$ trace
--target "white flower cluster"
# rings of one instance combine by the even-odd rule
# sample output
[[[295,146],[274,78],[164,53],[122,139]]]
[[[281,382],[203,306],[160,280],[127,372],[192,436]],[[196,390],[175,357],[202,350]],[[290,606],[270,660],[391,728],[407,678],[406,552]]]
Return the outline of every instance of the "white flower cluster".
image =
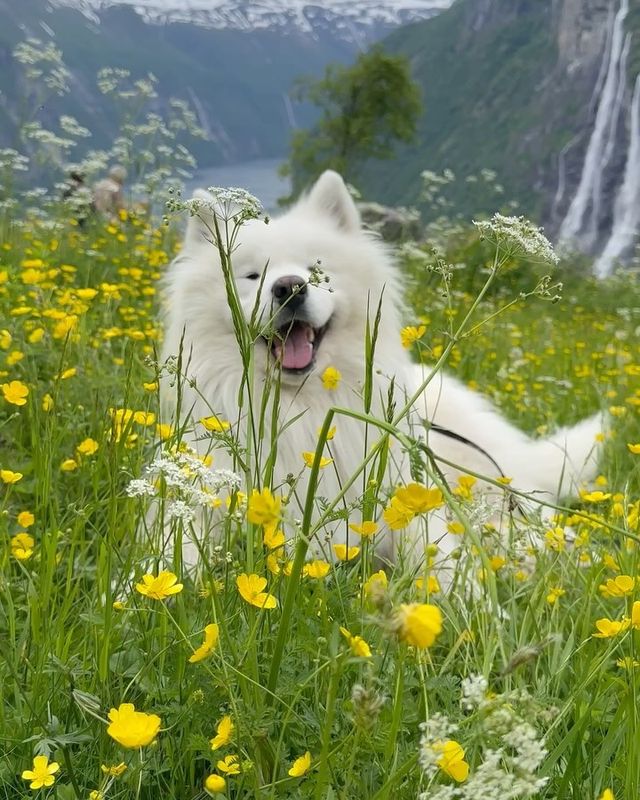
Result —
[[[474,225],[483,237],[499,243],[505,242],[515,247],[527,255],[556,265],[559,260],[550,242],[544,235],[541,228],[536,227],[533,223],[523,217],[505,216],[497,212],[490,220],[482,221],[473,221]]]
[[[482,706],[486,699],[487,693],[488,683],[485,677],[481,675],[472,675],[462,680],[461,689],[462,693],[461,700],[461,705],[464,710],[472,711]]]
[[[477,727],[473,734],[482,744],[482,761],[463,783],[431,786],[418,796],[418,800],[515,800],[535,797],[545,786],[548,779],[536,775],[547,753],[543,739],[532,724],[523,718],[523,714],[532,715],[531,699],[527,694],[514,692],[495,696],[487,696],[488,683],[483,676],[475,675],[462,680],[461,707],[470,712],[482,711],[476,717]],[[457,728],[445,715],[435,714],[421,727],[423,732],[420,743],[419,760],[426,777],[431,781],[436,777],[441,754],[433,746],[434,742],[447,740]]]
[[[195,452],[189,450],[173,451],[166,450],[145,468],[145,476],[131,480],[125,490],[128,497],[154,497],[158,495],[159,478],[162,478],[169,492],[171,502],[167,504],[166,509],[169,518],[188,523],[195,519],[196,509],[200,507],[211,507],[220,491],[225,488],[229,493],[237,491],[241,484],[241,477],[233,472],[225,469],[211,470]]]
[[[263,210],[260,201],[254,196],[244,189],[231,187],[230,188],[210,187],[207,190],[209,197],[198,197],[185,200],[178,198],[172,198],[167,203],[167,209],[172,212],[188,211],[191,216],[200,216],[204,214],[218,217],[221,221],[232,222],[237,225],[247,220],[259,218]]]

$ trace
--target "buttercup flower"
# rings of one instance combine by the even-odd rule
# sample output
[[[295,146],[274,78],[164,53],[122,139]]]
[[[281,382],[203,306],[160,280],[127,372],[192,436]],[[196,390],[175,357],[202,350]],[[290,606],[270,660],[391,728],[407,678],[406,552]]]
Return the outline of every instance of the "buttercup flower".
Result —
[[[196,663],[206,658],[213,650],[217,643],[219,635],[219,625],[212,623],[207,625],[204,630],[205,636],[203,644],[195,650],[188,660],[191,663]]]
[[[335,390],[338,386],[341,380],[341,373],[336,368],[329,366],[324,371],[321,377],[324,388],[328,390]]]
[[[628,442],[627,446],[630,452],[637,455],[640,454],[640,443],[633,444],[629,443]]]
[[[141,594],[155,600],[163,600],[182,591],[183,584],[177,583],[178,579],[176,575],[168,571],[162,571],[156,576],[151,574],[147,574],[142,577],[142,583],[136,584],[136,590]]]
[[[426,325],[421,325],[419,326],[408,326],[403,328],[400,333],[402,346],[405,348],[409,348],[414,343],[420,339],[424,334],[426,330]]]
[[[29,559],[34,552],[33,548],[35,543],[34,538],[26,532],[21,532],[12,537],[10,542],[11,548],[11,553],[16,559],[21,561]]]
[[[274,497],[268,488],[264,488],[261,492],[254,489],[248,503],[247,518],[250,523],[264,526],[275,525],[280,519],[281,498]]]
[[[23,528],[27,528],[34,524],[35,520],[34,516],[31,512],[27,511],[23,511],[18,514],[17,519],[18,524]]]
[[[225,715],[216,726],[216,736],[210,740],[210,745],[212,750],[217,750],[230,742],[235,728],[231,718],[229,715]]]
[[[72,458],[68,458],[70,459],[65,459],[62,463],[60,467],[61,471],[67,472],[71,472],[77,470],[78,464],[76,460]]]
[[[312,468],[315,457],[315,453],[306,451],[302,453],[303,459],[307,467]],[[324,457],[320,457],[319,466],[321,469],[324,468],[330,464],[333,463],[333,459]]]
[[[349,523],[349,529],[350,529],[363,538],[368,538],[373,536],[379,531],[379,524],[373,521],[364,521],[360,524],[354,523]]]
[[[404,487],[400,487],[395,491],[394,496],[400,504],[408,508],[415,514],[421,514],[441,507],[444,503],[444,498],[440,489],[436,488],[429,488],[417,483],[411,483]]]
[[[332,566],[328,562],[321,560],[315,560],[312,562],[307,563],[304,567],[303,574],[311,578],[320,580],[327,576]]]
[[[259,608],[268,609],[272,609],[276,607],[278,602],[275,596],[263,591],[267,585],[267,579],[255,574],[249,574],[243,573],[236,577],[236,582],[238,590],[243,599],[248,603]]]
[[[598,799],[599,800],[615,800],[614,794],[613,794],[612,790],[607,788],[607,790],[606,788]]]
[[[224,791],[226,787],[226,783],[225,779],[221,776],[215,773],[211,774],[205,779],[204,786],[207,791],[211,793],[219,793]]]
[[[219,771],[229,775],[235,775],[240,774],[241,769],[240,768],[239,760],[237,755],[227,755],[224,759],[217,762],[216,766]]]
[[[399,626],[398,635],[405,642],[418,648],[427,648],[432,646],[442,629],[442,615],[439,608],[430,604],[413,604],[401,604],[399,611]]]
[[[628,575],[619,575],[612,579],[608,579],[605,583],[599,585],[599,591],[606,597],[622,597],[632,593],[635,589],[636,581],[634,578]]]
[[[468,763],[464,761],[465,752],[459,743],[453,740],[433,742],[432,748],[436,753],[441,754],[436,763],[438,767],[457,782],[462,782],[467,779],[469,772],[469,767]]]
[[[594,638],[610,638],[624,632],[629,628],[631,623],[627,618],[620,621],[612,620],[605,618],[600,618],[595,623],[598,632],[593,634]]]
[[[293,763],[291,767],[288,771],[288,775],[292,777],[302,777],[308,772],[311,766],[311,755],[308,750],[304,755],[297,758]]]
[[[91,438],[85,438],[76,448],[77,452],[81,455],[87,456],[95,454],[99,448],[99,443]]]
[[[199,421],[208,432],[224,432],[230,428],[230,422],[218,418],[216,415],[206,417],[202,417]]]
[[[347,640],[352,651],[355,656],[367,658],[371,657],[371,650],[369,645],[361,636],[353,635],[344,627],[340,627],[340,632]]]
[[[15,380],[0,386],[5,401],[13,405],[22,406],[26,404],[29,391],[28,387],[22,382]]]
[[[44,755],[39,755],[34,757],[33,762],[33,769],[23,771],[21,775],[22,779],[30,781],[30,789],[36,790],[45,787],[49,787],[53,785],[55,781],[55,774],[60,770],[60,765],[56,762],[49,763],[48,757]]]
[[[22,473],[6,469],[0,469],[0,479],[6,484],[10,485],[16,483],[22,479],[23,475]]]
[[[358,556],[360,552],[361,548],[357,546],[348,546],[345,544],[334,544],[332,547],[337,558],[341,561],[348,561]]]
[[[101,771],[106,775],[112,777],[119,777],[126,771],[127,765],[123,762],[118,763],[120,764],[110,766],[106,765],[101,765]]]
[[[121,703],[118,709],[112,708],[107,716],[110,722],[107,728],[107,734],[125,748],[139,748],[151,744],[158,734],[161,726],[161,719],[158,715],[136,711],[134,705],[130,703]]]

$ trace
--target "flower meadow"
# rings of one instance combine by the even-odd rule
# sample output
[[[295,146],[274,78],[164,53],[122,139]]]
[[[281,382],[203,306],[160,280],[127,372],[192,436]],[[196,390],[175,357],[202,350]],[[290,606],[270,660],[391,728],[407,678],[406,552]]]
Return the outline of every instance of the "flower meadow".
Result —
[[[0,260],[0,681],[0,796],[10,798],[308,798],[440,800],[521,798],[631,800],[640,794],[640,748],[636,688],[640,675],[640,422],[640,285],[634,272],[597,284],[563,265],[564,297],[523,253],[510,255],[497,281],[479,302],[474,281],[488,269],[502,227],[457,232],[444,259],[412,246],[400,254],[413,315],[398,335],[418,359],[435,362],[450,347],[446,368],[491,396],[507,415],[538,434],[602,408],[609,412],[600,477],[544,523],[533,515],[515,527],[537,528],[539,546],[521,549],[516,535],[500,536],[492,526],[474,476],[463,477],[450,495],[464,509],[475,535],[454,520],[449,530],[460,535],[453,588],[444,590],[429,562],[418,576],[375,560],[381,518],[391,532],[449,500],[420,482],[389,488],[370,480],[359,506],[327,518],[327,524],[347,524],[353,536],[348,545],[335,546],[333,561],[298,561],[301,523],[288,509],[295,482],[275,487],[259,464],[250,472],[216,470],[216,448],[239,448],[228,423],[213,414],[197,423],[209,445],[205,457],[190,450],[162,395],[166,379],[179,381],[179,365],[159,363],[161,276],[178,247],[176,230],[133,211],[79,225],[66,210],[49,211],[4,219]],[[198,574],[188,572],[167,539],[185,536],[204,510],[216,514],[218,544],[204,557]],[[476,303],[472,323],[451,348],[451,330]],[[331,461],[301,451],[301,468],[321,470]],[[335,368],[318,383],[329,399],[341,376]],[[339,418],[322,434],[329,449],[340,437]]]

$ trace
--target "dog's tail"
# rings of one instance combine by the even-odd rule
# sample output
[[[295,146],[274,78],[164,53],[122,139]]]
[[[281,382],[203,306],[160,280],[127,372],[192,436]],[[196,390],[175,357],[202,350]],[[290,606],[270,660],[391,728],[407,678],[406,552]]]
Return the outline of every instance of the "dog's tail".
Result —
[[[542,470],[540,474],[541,487],[558,497],[576,494],[582,486],[596,477],[602,449],[602,442],[609,425],[608,415],[602,413],[598,413],[572,426],[560,429],[548,438],[535,442],[536,462]]]

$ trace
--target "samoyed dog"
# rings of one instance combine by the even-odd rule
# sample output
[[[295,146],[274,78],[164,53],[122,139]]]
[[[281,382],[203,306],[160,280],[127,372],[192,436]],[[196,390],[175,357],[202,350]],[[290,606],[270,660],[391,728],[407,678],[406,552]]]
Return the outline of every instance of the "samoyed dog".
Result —
[[[269,461],[274,489],[289,497],[287,516],[301,519],[309,473],[301,453],[316,450],[318,431],[331,407],[346,410],[335,415],[336,433],[324,452],[333,461],[322,470],[316,495],[327,502],[341,494],[341,506],[354,512],[348,521],[361,522],[361,511],[353,506],[366,489],[370,473],[357,475],[361,463],[383,432],[349,412],[387,420],[409,405],[397,427],[406,434],[429,444],[435,473],[453,487],[460,475],[470,472],[495,479],[503,475],[511,479],[510,487],[552,504],[596,475],[595,439],[603,420],[597,415],[540,441],[531,438],[506,421],[487,399],[441,371],[430,377],[430,370],[415,364],[401,344],[400,331],[407,318],[402,301],[402,281],[389,248],[361,226],[360,216],[340,175],[328,170],[296,205],[268,223],[253,219],[240,227],[232,256],[232,275],[244,316],[263,324],[253,343],[253,374],[246,380],[218,253],[212,242],[213,217],[203,211],[189,220],[182,251],[168,270],[167,313],[164,358],[180,354],[185,378],[180,405],[181,420],[194,431],[191,443],[203,453],[209,445],[197,420],[212,415],[231,422],[231,431],[243,443],[250,425],[259,450],[252,464],[254,476]],[[447,531],[447,510],[429,513],[427,523],[401,531],[385,531],[380,509],[374,514],[382,527],[376,538],[376,555],[391,562],[407,558],[415,566],[424,559],[427,544],[436,545],[443,561],[461,540]],[[383,482],[387,491],[412,480],[410,459],[397,440],[391,439]],[[328,533],[310,542],[310,552],[319,557],[331,558],[331,543],[343,543],[354,538],[345,519],[331,524]],[[214,452],[214,468],[236,468],[231,452],[219,447]],[[339,371],[338,386],[327,390],[322,378],[328,368]],[[370,367],[366,366],[367,333],[377,328]],[[197,559],[197,549],[184,554],[188,564]],[[485,488],[503,497],[505,491],[485,483]],[[257,424],[257,409],[267,409]],[[325,278],[316,281],[318,264]],[[205,525],[199,536],[212,536]]]

